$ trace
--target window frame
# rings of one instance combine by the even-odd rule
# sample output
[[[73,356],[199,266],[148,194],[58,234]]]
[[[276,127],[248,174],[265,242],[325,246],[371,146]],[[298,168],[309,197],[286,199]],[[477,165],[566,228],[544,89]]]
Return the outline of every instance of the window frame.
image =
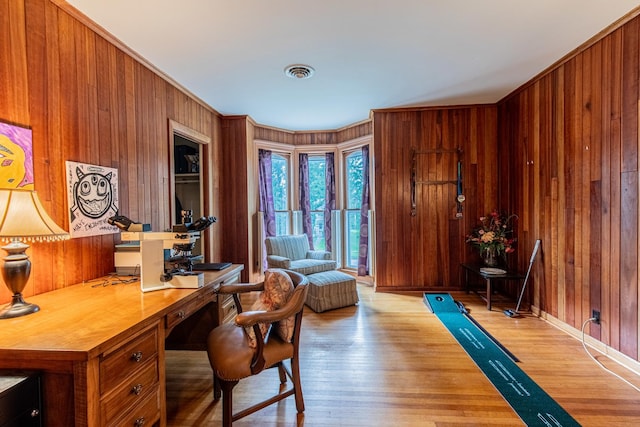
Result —
[[[370,223],[369,238],[370,252],[369,277],[373,281],[375,269],[375,225],[374,219],[375,195],[374,154],[373,135],[367,135],[362,137],[336,144],[293,145],[289,144],[262,140],[254,140],[255,152],[259,149],[267,149],[278,155],[289,156],[289,176],[293,178],[289,182],[289,204],[292,214],[290,218],[290,229],[292,233],[301,232],[301,224],[296,225],[297,217],[302,218],[298,214],[301,208],[299,204],[299,154],[304,153],[310,156],[323,156],[327,153],[334,153],[335,168],[336,202],[335,210],[339,211],[340,224],[339,228],[342,234],[339,239],[340,247],[337,251],[334,247],[334,253],[339,254],[338,265],[342,268],[353,272],[357,269],[344,267],[346,254],[344,231],[345,233],[346,209],[346,158],[345,153],[349,154],[361,149],[364,145],[369,145],[369,151],[370,179],[369,183],[370,195]]]

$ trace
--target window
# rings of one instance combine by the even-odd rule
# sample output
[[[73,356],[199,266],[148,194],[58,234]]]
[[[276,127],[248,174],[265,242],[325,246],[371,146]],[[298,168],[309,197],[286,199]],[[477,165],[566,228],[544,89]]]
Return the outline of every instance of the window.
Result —
[[[334,169],[336,175],[333,180],[336,194],[335,206],[330,219],[331,229],[331,252],[340,268],[358,270],[360,246],[360,222],[363,186],[363,169],[365,162],[363,158],[362,147],[371,141],[355,140],[343,144],[319,147],[270,146],[273,202],[275,214],[275,235],[299,234],[303,232],[303,220],[302,209],[299,202],[300,198],[298,176],[300,154],[307,153],[308,167],[309,193],[311,228],[310,234],[315,250],[327,250],[327,233],[325,215],[327,182],[326,178],[327,168],[327,153],[334,153]]]
[[[276,223],[276,235],[283,235],[290,234],[290,227],[291,221],[290,217],[289,196],[289,158],[279,154],[272,153],[272,186]]]
[[[326,183],[325,176],[326,163],[324,155],[320,156],[309,156],[309,188],[313,244],[315,250],[325,250],[326,244],[325,237],[324,216]]]
[[[363,174],[363,160],[361,151],[357,150],[346,154],[345,159],[345,207],[345,222],[344,233],[345,253],[344,260],[346,268],[358,269],[358,264],[360,229],[360,209],[362,201],[362,196],[363,184],[362,180]]]

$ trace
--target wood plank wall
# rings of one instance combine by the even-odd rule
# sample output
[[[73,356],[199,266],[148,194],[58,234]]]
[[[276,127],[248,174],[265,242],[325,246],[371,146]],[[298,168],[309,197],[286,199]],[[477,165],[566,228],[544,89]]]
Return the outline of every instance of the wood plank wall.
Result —
[[[245,266],[242,276],[242,281],[255,281],[259,280],[258,266],[256,262],[255,239],[257,221],[254,217],[257,210],[257,162],[252,145],[254,124],[248,116],[229,116],[222,119],[222,137],[225,142],[225,148],[220,166],[220,173],[223,184],[225,197],[224,202],[221,206],[222,217],[219,224],[225,231],[221,244],[221,261],[231,261],[241,263]]]
[[[35,187],[52,218],[67,230],[69,225],[64,162],[70,160],[117,168],[119,172],[120,212],[135,220],[151,223],[154,230],[163,230],[170,226],[168,159],[168,120],[172,119],[201,133],[214,137],[203,169],[217,173],[219,160],[214,154],[220,152],[220,118],[216,112],[151,70],[66,11],[48,0],[0,0],[0,26],[4,29],[0,41],[0,120],[32,128],[33,134]],[[104,275],[114,270],[113,253],[119,234],[75,239],[55,244],[34,244],[29,251],[33,265],[31,278],[25,290],[25,296],[42,293]],[[214,256],[219,255],[219,243],[221,230],[214,230]],[[212,194],[208,201],[215,207],[220,205],[221,194]],[[0,288],[0,301],[8,301],[10,296],[3,284]],[[207,181],[215,184],[218,180],[216,176],[206,176]]]
[[[502,183],[496,166],[497,150],[497,110],[495,106],[468,106],[470,107],[379,110],[373,112],[374,136],[376,247],[376,288],[382,291],[405,290],[461,289],[460,263],[469,260],[478,260],[480,256],[464,243],[465,236],[477,223],[479,217],[502,207],[498,203],[498,186]],[[421,152],[417,164],[417,181],[456,181],[458,155],[450,153],[458,148],[461,152],[463,184],[465,197],[462,219],[456,218],[456,184],[420,184],[416,186],[416,216],[411,215],[411,192],[412,152]]]
[[[535,270],[533,299],[538,308],[579,330],[582,322],[591,317],[592,309],[600,310],[602,319],[601,327],[591,325],[591,333],[605,344],[637,360],[639,348],[638,275],[638,213],[639,199],[638,166],[638,126],[640,74],[640,19],[635,18],[537,78],[499,103],[499,142],[500,164],[509,165],[509,186],[501,188],[500,196],[512,209],[520,214],[520,239],[529,249],[537,238],[542,239],[542,261]]]
[[[372,134],[372,124],[371,120],[366,120],[337,130],[319,131],[291,131],[259,125],[255,125],[255,139],[297,146],[302,145],[339,144]]]

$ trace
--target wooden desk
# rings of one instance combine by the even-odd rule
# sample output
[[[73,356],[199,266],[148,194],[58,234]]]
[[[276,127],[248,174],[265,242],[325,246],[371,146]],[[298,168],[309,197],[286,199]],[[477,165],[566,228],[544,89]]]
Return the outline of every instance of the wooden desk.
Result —
[[[473,273],[483,278],[486,283],[486,295],[487,309],[491,310],[492,305],[491,301],[492,289],[492,281],[499,280],[507,281],[511,280],[518,281],[523,280],[525,276],[517,272],[507,270],[506,274],[488,274],[480,270],[486,266],[478,264],[461,264],[461,266],[464,270],[465,274],[465,289],[469,292],[469,272]]]
[[[142,293],[139,282],[94,287],[95,282],[80,284],[28,298],[29,302],[39,304],[40,311],[31,315],[0,321],[0,369],[25,369],[42,372],[43,422],[48,426],[133,426],[166,425],[165,378],[165,339],[173,329],[195,313],[212,304],[219,310],[216,290],[223,283],[232,283],[239,280],[242,265],[234,265],[220,272],[205,272],[205,286],[198,289],[172,289]]]

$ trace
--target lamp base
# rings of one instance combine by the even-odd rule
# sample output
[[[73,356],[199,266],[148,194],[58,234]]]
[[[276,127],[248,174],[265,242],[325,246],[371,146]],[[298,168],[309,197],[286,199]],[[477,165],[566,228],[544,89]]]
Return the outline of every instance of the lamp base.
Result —
[[[40,310],[39,306],[31,303],[27,303],[23,298],[21,293],[17,293],[13,295],[11,304],[1,310],[0,311],[0,319],[13,318],[34,313]]]

